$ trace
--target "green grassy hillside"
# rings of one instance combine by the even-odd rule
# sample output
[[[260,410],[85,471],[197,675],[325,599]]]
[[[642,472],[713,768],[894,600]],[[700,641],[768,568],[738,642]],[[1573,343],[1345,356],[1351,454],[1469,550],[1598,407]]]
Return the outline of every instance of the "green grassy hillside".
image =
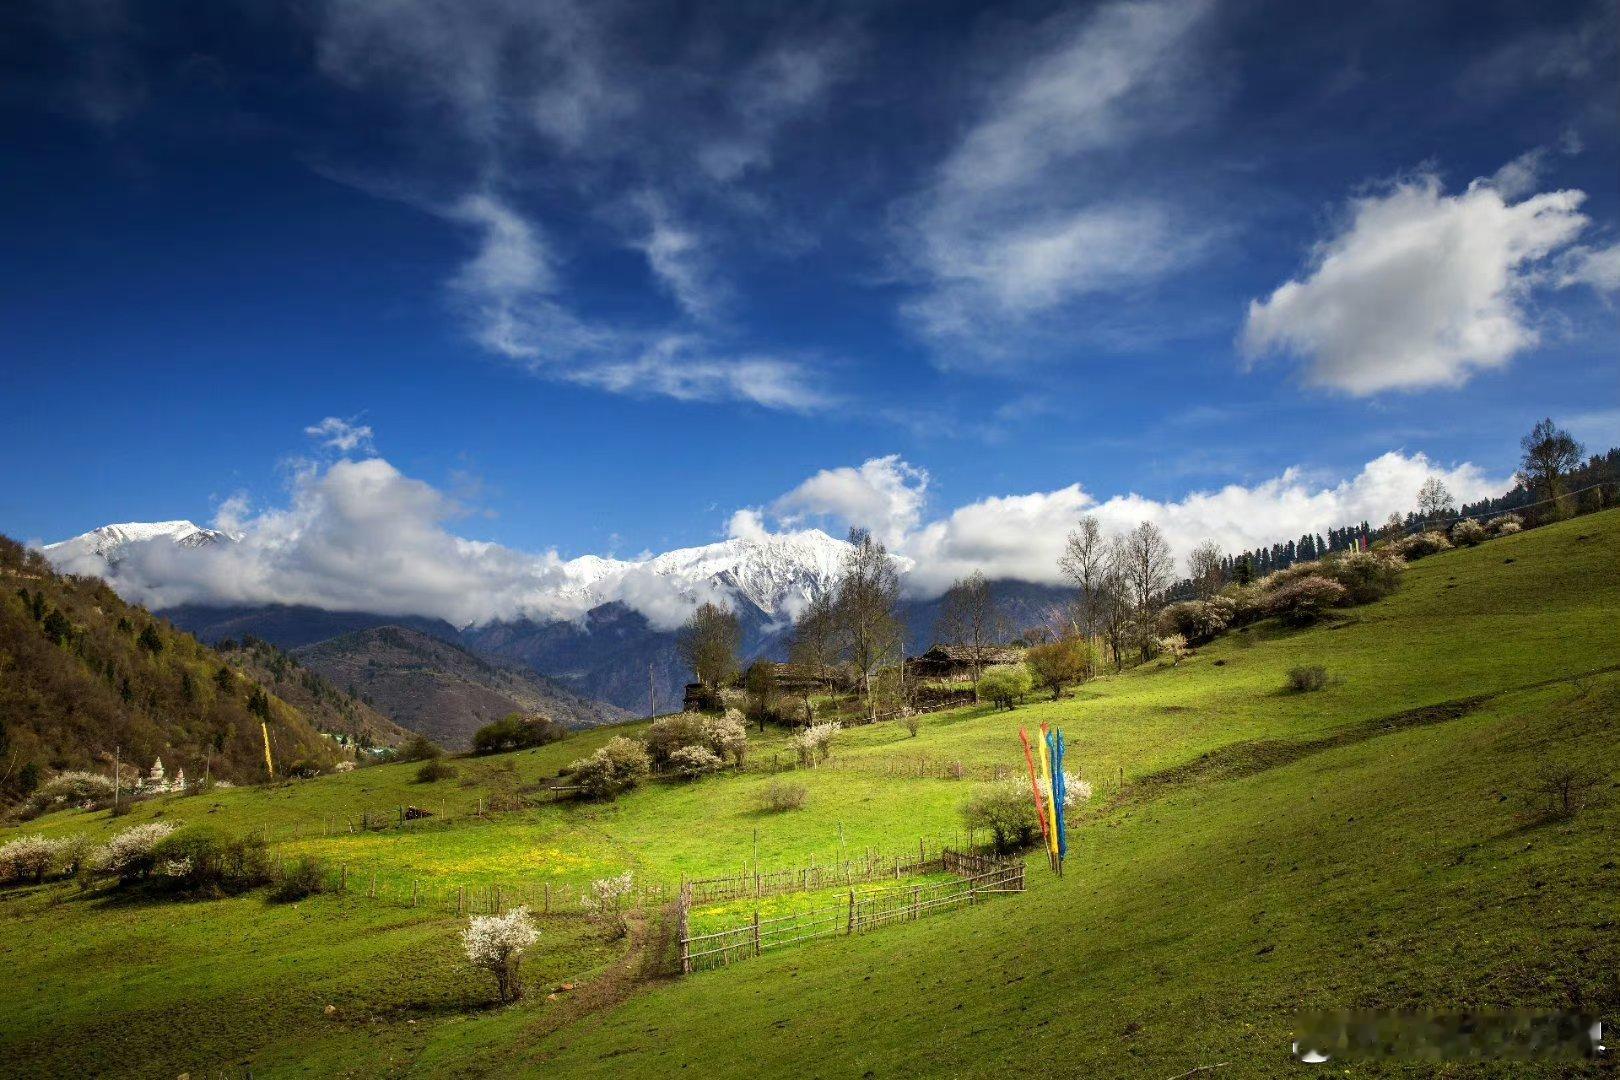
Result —
[[[5,1040],[24,1071],[198,1072],[251,1060],[256,1075],[654,1075],[689,1068],[711,1075],[987,1075],[1025,1067],[1088,1076],[1166,1076],[1221,1061],[1242,1077],[1288,1074],[1291,1019],[1301,1007],[1585,1007],[1619,1020],[1614,908],[1620,764],[1620,512],[1602,513],[1414,563],[1397,595],[1302,632],[1264,624],[1220,640],[1175,666],[1166,660],[1085,686],[1073,697],[998,714],[982,708],[928,717],[916,739],[894,723],[846,731],[827,767],[792,774],[810,790],[806,809],[774,816],[756,809],[763,773],[645,787],[608,806],[552,805],[449,826],[352,834],[340,823],[409,803],[464,815],[494,793],[533,788],[614,733],[599,729],[538,750],[462,763],[458,779],[416,785],[413,766],[386,766],[294,785],[145,803],[121,820],[68,812],[31,824],[24,832],[106,832],[153,817],[268,830],[280,854],[317,854],[383,881],[581,883],[623,867],[665,883],[759,864],[779,867],[952,836],[974,776],[1022,763],[1015,730],[1047,720],[1066,729],[1072,762],[1098,789],[1074,831],[1069,873],[1060,880],[1032,866],[1028,894],[865,936],[807,945],[683,980],[640,977],[660,949],[654,916],[631,942],[604,943],[572,917],[545,920],[535,982],[575,981],[577,990],[496,1010],[455,955],[455,915],[327,895],[282,908],[256,897],[149,908],[84,897],[54,885],[0,892],[0,957],[19,974],[0,989]],[[1526,814],[1535,770],[1562,760],[1600,769],[1605,799],[1568,822],[1535,824]],[[1322,663],[1332,682],[1316,694],[1285,693],[1287,670]],[[1536,1075],[1522,1066],[1449,1066],[1452,1076]],[[780,735],[754,736],[754,761],[782,752]],[[1395,1067],[1357,1066],[1350,1076],[1408,1075]]]

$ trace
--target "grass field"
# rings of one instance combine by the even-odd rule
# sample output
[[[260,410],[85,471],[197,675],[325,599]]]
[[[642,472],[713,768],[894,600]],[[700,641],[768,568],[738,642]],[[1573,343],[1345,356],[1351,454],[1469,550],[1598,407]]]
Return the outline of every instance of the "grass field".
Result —
[[[1058,880],[1032,864],[1027,894],[864,936],[792,949],[684,980],[644,977],[644,961],[665,946],[649,921],[632,942],[605,942],[578,918],[547,919],[531,982],[575,982],[579,989],[497,1010],[456,956],[454,915],[327,896],[281,907],[259,897],[155,906],[116,903],[59,884],[0,893],[0,956],[15,975],[0,986],[5,1073],[205,1074],[250,1061],[255,1075],[655,1075],[690,1067],[709,1075],[977,1075],[1053,1067],[1062,1075],[1163,1077],[1221,1061],[1238,1077],[1294,1073],[1287,1046],[1295,1012],[1313,1007],[1586,1007],[1618,1020],[1615,838],[1620,804],[1620,512],[1612,511],[1417,562],[1395,596],[1304,632],[1264,625],[1219,640],[1176,666],[1164,660],[1009,713],[978,708],[927,717],[916,739],[895,723],[847,730],[828,766],[791,774],[810,789],[806,809],[778,815],[758,810],[761,773],[645,787],[610,805],[553,805],[446,827],[350,834],[332,824],[414,803],[464,815],[495,787],[536,785],[613,734],[593,731],[540,750],[459,763],[458,779],[417,785],[414,766],[387,766],[270,789],[244,789],[142,803],[120,819],[69,812],[2,833],[110,832],[152,817],[270,831],[278,855],[316,854],[388,881],[580,883],[627,867],[649,882],[798,864],[954,837],[972,780],[905,778],[917,761],[1020,768],[1017,728],[1045,721],[1064,727],[1073,764],[1098,788],[1073,835],[1069,874]],[[1607,772],[1606,800],[1567,823],[1531,824],[1522,817],[1529,774],[1547,760],[1590,761]],[[1348,1075],[1519,1076],[1527,1067],[1455,1066],[1414,1074],[1368,1064]],[[1333,679],[1320,693],[1284,693],[1288,668],[1322,663]],[[752,914],[753,902],[704,913],[705,926]],[[755,738],[754,760],[783,750],[775,734]]]

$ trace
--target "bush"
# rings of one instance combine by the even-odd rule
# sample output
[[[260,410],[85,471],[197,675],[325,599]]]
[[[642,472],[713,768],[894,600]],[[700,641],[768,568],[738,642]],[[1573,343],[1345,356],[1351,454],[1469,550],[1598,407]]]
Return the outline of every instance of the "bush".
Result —
[[[1563,762],[1549,762],[1541,765],[1531,779],[1526,794],[1529,807],[1526,816],[1533,821],[1549,821],[1568,820],[1594,802],[1594,793],[1603,781],[1604,775],[1592,766]]]
[[[1451,549],[1453,546],[1443,533],[1435,531],[1425,531],[1394,541],[1391,545],[1392,552],[1406,560],[1410,561]]]
[[[413,762],[437,759],[443,755],[443,750],[423,735],[418,734],[395,751],[393,760],[401,762]]]
[[[312,857],[305,857],[296,861],[283,871],[270,893],[271,899],[280,902],[293,902],[327,891],[328,869],[322,860]]]
[[[1063,685],[1084,679],[1090,669],[1092,658],[1089,645],[1077,638],[1065,638],[1051,643],[1032,646],[1025,651],[1024,661],[1033,683],[1050,690],[1054,700],[1059,699]]]
[[[525,906],[519,906],[502,915],[473,916],[461,936],[465,953],[471,963],[492,973],[496,978],[499,997],[503,1004],[522,997],[521,964],[523,955],[539,939],[539,932]]]
[[[1320,665],[1308,665],[1293,667],[1288,673],[1288,690],[1298,693],[1324,690],[1328,683],[1328,674],[1326,668]]]
[[[1345,602],[1348,593],[1344,586],[1333,580],[1313,574],[1292,580],[1280,587],[1269,591],[1267,597],[1268,611],[1288,624],[1294,626],[1305,626],[1315,622],[1327,609]]]
[[[675,773],[684,778],[695,779],[705,774],[718,771],[723,767],[724,762],[705,746],[687,746],[679,748],[671,754],[668,763]]]
[[[806,805],[808,798],[808,788],[802,783],[779,779],[771,779],[759,793],[759,807],[762,811],[775,813],[801,809]]]
[[[1523,518],[1517,514],[1507,513],[1491,519],[1486,525],[1492,536],[1510,535],[1521,531],[1523,527]]]
[[[175,831],[175,825],[162,822],[152,822],[132,827],[115,835],[92,857],[91,868],[100,876],[114,877],[124,881],[133,881],[149,874],[155,863],[154,853],[157,845]]]
[[[115,786],[112,778],[84,771],[64,771],[49,779],[32,793],[25,808],[25,815],[32,816],[72,807],[94,809],[109,803],[115,795]]]
[[[1005,855],[1031,846],[1041,831],[1029,780],[1018,777],[1009,777],[981,786],[962,806],[963,820],[970,829],[991,831],[995,852]],[[1065,772],[1066,799],[1063,807],[1067,810],[1092,797],[1093,791],[1089,783]],[[1050,798],[1050,788],[1043,785],[1043,798]]]
[[[1475,546],[1487,539],[1490,534],[1486,527],[1477,521],[1467,518],[1457,520],[1450,530],[1450,539],[1453,544],[1459,546]]]
[[[687,746],[708,746],[707,717],[697,713],[680,713],[657,718],[649,726],[644,737],[647,752],[653,764],[660,765],[668,763],[675,751]]]
[[[212,895],[239,893],[266,883],[271,877],[265,842],[261,836],[227,837],[211,827],[199,825],[177,830],[159,841],[151,850],[154,871],[172,887],[193,893]]]
[[[57,869],[64,875],[70,877],[76,876],[88,866],[96,851],[96,846],[89,836],[84,834],[76,834],[57,841],[55,857]]]
[[[1234,628],[1248,625],[1265,616],[1266,611],[1264,590],[1257,584],[1230,584],[1221,591],[1220,597],[1232,604],[1232,613],[1228,623],[1228,628]]]
[[[833,743],[842,727],[836,721],[812,725],[795,734],[789,743],[797,753],[800,766],[811,767],[830,758]]]
[[[437,759],[433,759],[423,763],[416,772],[416,783],[433,783],[441,780],[452,779],[458,775],[458,770],[447,762]]]
[[[982,674],[978,685],[979,693],[998,707],[1010,709],[1032,691],[1032,682],[1028,669],[1022,665],[1007,664],[988,668]]]
[[[568,737],[568,728],[545,716],[525,716],[515,712],[501,719],[478,729],[473,738],[473,753],[481,755],[499,753],[548,745]]]
[[[1370,552],[1351,551],[1332,556],[1318,563],[1321,575],[1343,586],[1346,591],[1346,602],[1352,604],[1368,603],[1392,593],[1398,585],[1406,564],[1397,556],[1386,551]]]
[[[634,889],[634,879],[631,871],[626,871],[621,874],[591,882],[590,890],[582,897],[582,904],[588,917],[596,921],[611,937],[622,937],[628,930],[626,910]]]
[[[705,746],[721,759],[732,758],[740,769],[746,759],[748,740],[745,717],[739,709],[728,709],[723,717],[705,717],[704,726]]]
[[[1167,606],[1161,614],[1159,628],[1166,635],[1180,635],[1189,643],[1195,645],[1209,641],[1221,633],[1233,622],[1236,612],[1236,603],[1228,596],[1218,595],[1205,600],[1186,601]]]
[[[618,735],[589,757],[575,761],[569,766],[571,778],[587,798],[610,799],[625,791],[633,788],[648,776],[650,769],[649,755],[642,743]]]
[[[59,842],[45,837],[37,836],[24,836],[0,846],[0,884],[9,884],[29,882],[36,883],[43,881],[57,859]]]

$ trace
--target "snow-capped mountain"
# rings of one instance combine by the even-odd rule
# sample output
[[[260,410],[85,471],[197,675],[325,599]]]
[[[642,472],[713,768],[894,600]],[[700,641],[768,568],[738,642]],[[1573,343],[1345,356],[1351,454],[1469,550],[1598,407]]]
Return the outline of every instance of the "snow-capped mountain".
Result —
[[[201,527],[188,520],[162,522],[109,524],[72,538],[45,546],[43,550],[53,563],[60,565],[88,556],[97,557],[114,566],[126,548],[133,544],[165,540],[185,548],[199,548],[234,539],[225,532]]]
[[[731,538],[714,544],[673,550],[645,560],[616,560],[587,555],[564,566],[569,582],[564,588],[589,601],[591,606],[624,599],[634,590],[637,580],[654,580],[674,586],[676,592],[695,600],[723,593],[770,616],[790,615],[806,602],[832,586],[840,572],[850,545],[814,529],[800,532]]]

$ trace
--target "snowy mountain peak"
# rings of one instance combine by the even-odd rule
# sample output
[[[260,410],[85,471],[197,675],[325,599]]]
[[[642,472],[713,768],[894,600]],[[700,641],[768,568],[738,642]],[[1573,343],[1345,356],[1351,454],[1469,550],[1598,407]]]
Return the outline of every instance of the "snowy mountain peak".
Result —
[[[122,550],[130,545],[166,539],[181,547],[196,548],[234,539],[226,533],[201,527],[188,520],[110,524],[61,542],[46,545],[43,549],[54,562],[77,556],[97,556],[111,563],[116,562]]]

